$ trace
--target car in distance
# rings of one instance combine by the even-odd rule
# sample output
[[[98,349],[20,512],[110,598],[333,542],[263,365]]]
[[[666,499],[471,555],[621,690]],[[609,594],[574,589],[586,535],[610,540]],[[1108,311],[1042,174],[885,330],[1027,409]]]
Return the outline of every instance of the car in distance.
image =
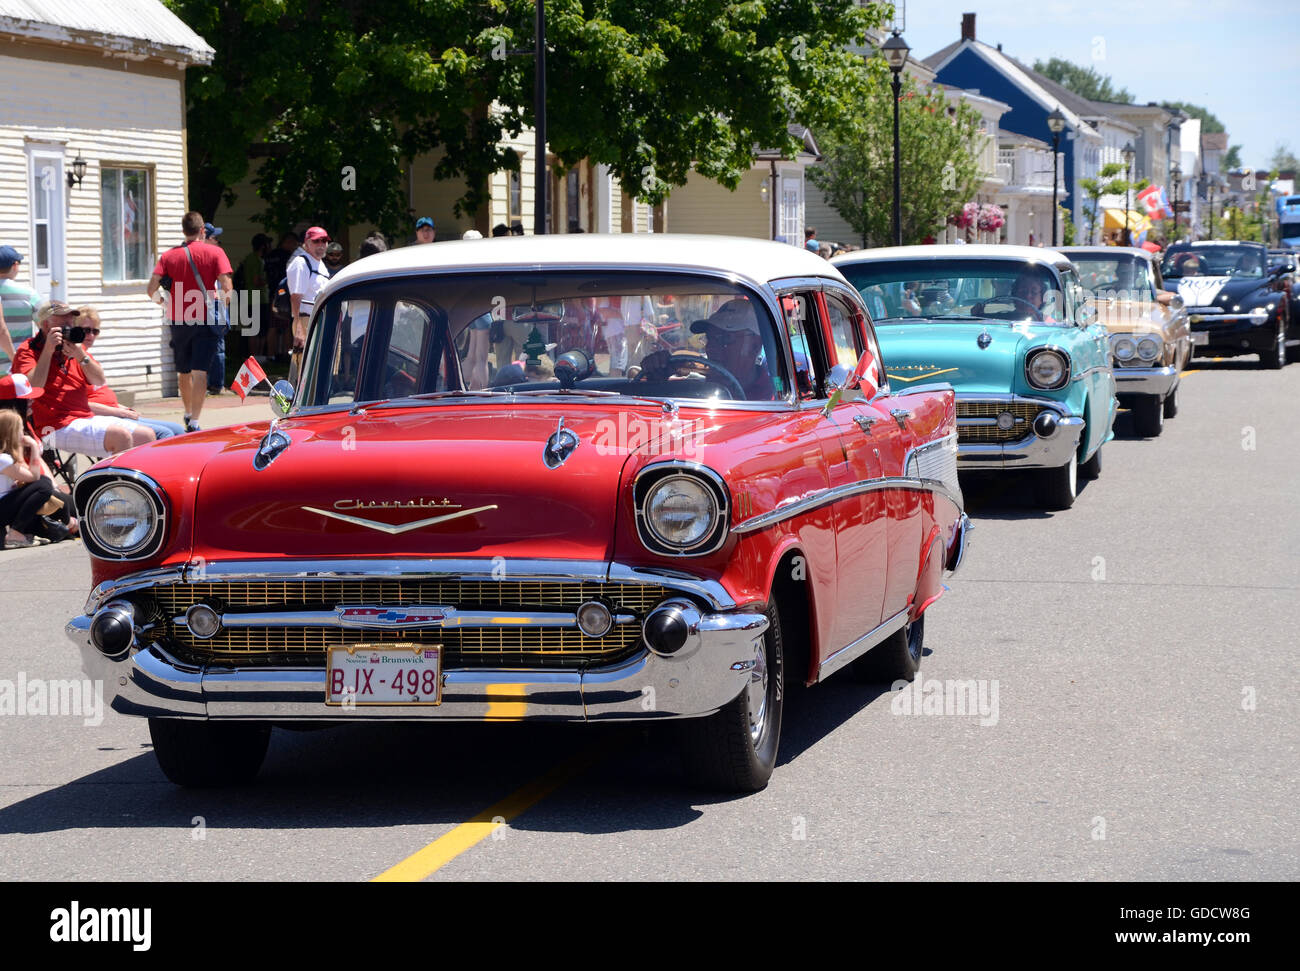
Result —
[[[1111,439],[1117,405],[1106,331],[1089,319],[1077,273],[1064,254],[1048,249],[1000,245],[931,245],[860,251],[831,260],[861,294],[875,323],[887,373],[894,384],[949,382],[957,391],[959,470],[1035,470],[1039,503],[1049,509],[1066,509],[1074,503],[1079,476],[1094,477],[1100,473],[1102,445]]]
[[[299,389],[276,385],[277,420],[204,431],[131,451],[93,467],[76,486],[95,583],[85,611],[67,626],[89,670],[111,688],[115,711],[148,717],[157,757],[168,778],[183,785],[211,785],[250,779],[260,768],[273,726],[370,721],[601,721],[683,719],[683,761],[698,783],[735,792],[763,788],[776,760],[786,682],[812,684],[847,666],[871,681],[911,680],[921,659],[925,614],[964,555],[968,525],[956,476],[956,413],[952,389],[893,389],[875,373],[880,350],[857,293],[829,263],[791,245],[716,237],[582,235],[459,242],[402,249],[355,262],[330,280],[315,304]],[[654,318],[671,306],[696,343],[626,359],[612,322]]]
[[[1300,343],[1300,323],[1290,315],[1290,292],[1292,277],[1284,265],[1270,264],[1265,246],[1255,242],[1211,240],[1172,244],[1164,253],[1161,270],[1164,278],[1176,285],[1189,313],[1196,354],[1206,356],[1234,356],[1258,353],[1261,367],[1275,369],[1285,367],[1289,347]]]
[[[1112,366],[1120,405],[1131,410],[1136,431],[1145,438],[1160,435],[1165,419],[1177,415],[1180,377],[1192,356],[1193,348],[1188,315],[1181,297],[1164,289],[1158,258],[1145,249],[1125,247],[1091,246],[1083,247],[1063,247],[1059,250],[1074,263],[1098,321],[1108,328]]]

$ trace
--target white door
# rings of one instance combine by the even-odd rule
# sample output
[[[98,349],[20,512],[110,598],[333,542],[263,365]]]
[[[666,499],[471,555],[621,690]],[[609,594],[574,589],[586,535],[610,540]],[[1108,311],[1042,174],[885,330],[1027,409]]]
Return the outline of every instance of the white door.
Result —
[[[64,158],[61,150],[45,150],[34,148],[30,151],[29,180],[29,211],[31,215],[31,252],[29,256],[33,274],[33,286],[41,296],[56,300],[66,300],[65,249],[65,199]]]

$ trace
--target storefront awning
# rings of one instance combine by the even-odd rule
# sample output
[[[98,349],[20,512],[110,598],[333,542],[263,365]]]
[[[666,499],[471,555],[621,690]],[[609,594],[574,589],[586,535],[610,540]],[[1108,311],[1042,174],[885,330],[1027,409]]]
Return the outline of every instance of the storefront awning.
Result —
[[[1150,219],[1136,210],[1128,210],[1128,227],[1134,236],[1147,232],[1151,227]],[[1125,226],[1125,210],[1108,208],[1104,210],[1104,218],[1103,225],[1104,229],[1122,230]]]

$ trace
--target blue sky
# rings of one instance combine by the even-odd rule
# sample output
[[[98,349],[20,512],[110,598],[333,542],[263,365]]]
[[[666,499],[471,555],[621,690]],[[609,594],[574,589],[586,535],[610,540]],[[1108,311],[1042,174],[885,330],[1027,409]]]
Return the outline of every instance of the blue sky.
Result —
[[[1156,4],[1127,0],[906,0],[906,39],[915,57],[925,57],[959,38],[962,13],[976,12],[976,38],[990,44],[1002,43],[1005,52],[1027,64],[1057,56],[1109,75],[1116,87],[1128,88],[1137,102],[1184,101],[1205,106],[1226,124],[1232,144],[1242,144],[1242,162],[1251,168],[1264,164],[1280,142],[1300,156],[1300,3],[1295,0],[1189,0],[1175,4]]]

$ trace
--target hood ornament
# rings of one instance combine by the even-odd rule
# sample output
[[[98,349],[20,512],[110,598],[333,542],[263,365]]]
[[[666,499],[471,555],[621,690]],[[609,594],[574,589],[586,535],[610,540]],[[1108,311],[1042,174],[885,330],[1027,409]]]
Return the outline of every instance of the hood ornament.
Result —
[[[977,344],[979,348],[984,349],[990,346],[992,342],[992,338],[986,326],[977,337]]]
[[[255,470],[260,471],[265,469],[282,453],[290,446],[291,440],[288,435],[278,429],[279,418],[273,420],[267,433],[260,442],[253,458],[253,466]]]
[[[543,454],[543,461],[547,468],[555,469],[563,465],[569,456],[579,445],[580,441],[576,433],[564,427],[564,418],[560,417],[556,430],[549,438],[545,446]]]

